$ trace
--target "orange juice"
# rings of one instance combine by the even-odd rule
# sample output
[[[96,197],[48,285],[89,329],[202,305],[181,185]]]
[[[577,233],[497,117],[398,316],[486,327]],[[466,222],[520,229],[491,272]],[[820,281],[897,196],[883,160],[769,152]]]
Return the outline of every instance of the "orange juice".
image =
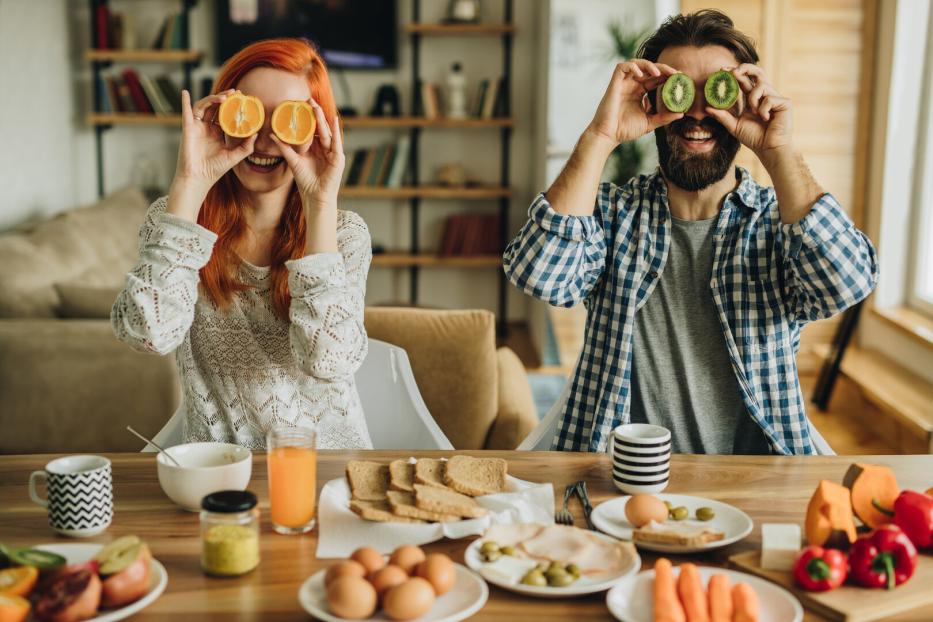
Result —
[[[267,457],[271,519],[276,526],[299,529],[312,523],[315,514],[316,494],[316,449],[304,447],[278,447],[269,449]]]

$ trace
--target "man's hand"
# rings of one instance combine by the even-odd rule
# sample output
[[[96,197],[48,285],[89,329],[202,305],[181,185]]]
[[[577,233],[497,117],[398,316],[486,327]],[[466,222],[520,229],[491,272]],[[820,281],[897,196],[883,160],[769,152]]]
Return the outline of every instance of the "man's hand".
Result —
[[[635,59],[617,65],[607,89],[587,130],[602,140],[608,141],[612,148],[621,143],[634,140],[661,126],[666,125],[683,117],[683,113],[674,113],[659,105],[659,112],[650,111],[646,96],[648,92],[662,84],[668,76],[675,74],[676,70],[665,64],[651,62],[644,59]]]
[[[790,100],[780,95],[768,81],[762,69],[755,65],[746,63],[734,68],[727,68],[736,79],[744,96],[744,103],[741,96],[732,110],[721,110],[708,106],[705,109],[708,114],[719,122],[744,145],[753,151],[762,162],[771,157],[778,151],[792,149],[792,106]]]

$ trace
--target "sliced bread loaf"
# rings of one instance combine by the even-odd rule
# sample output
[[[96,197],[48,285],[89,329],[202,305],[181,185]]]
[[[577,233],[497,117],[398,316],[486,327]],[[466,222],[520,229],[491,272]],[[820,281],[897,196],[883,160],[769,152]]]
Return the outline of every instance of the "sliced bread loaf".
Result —
[[[415,497],[413,493],[407,492],[390,490],[387,494],[388,503],[391,507],[393,513],[399,516],[424,520],[432,522],[450,522],[459,521],[462,517],[452,514],[446,514],[418,508],[415,503]]]
[[[417,460],[414,472],[414,482],[424,485],[444,489],[448,489],[444,482],[444,476],[445,462],[441,460],[426,458]]]
[[[465,455],[455,455],[448,460],[444,472],[444,482],[455,491],[472,496],[500,493],[505,489],[507,466],[506,460],[498,458],[477,458]]]
[[[467,518],[477,518],[485,515],[487,510],[478,505],[474,499],[451,490],[416,483],[414,487],[415,491],[415,503],[418,508],[444,514],[451,514]]]
[[[413,488],[415,465],[410,463],[406,460],[394,460],[389,463],[390,482],[389,485],[390,490],[409,492],[413,492]]]
[[[422,520],[401,516],[393,513],[390,505],[385,500],[377,501],[368,501],[353,499],[350,502],[350,509],[357,514],[366,520],[380,522],[421,523],[425,522]]]
[[[346,475],[351,491],[351,495],[354,499],[372,501],[385,500],[389,479],[389,471],[388,466],[376,462],[351,460],[346,465]]]

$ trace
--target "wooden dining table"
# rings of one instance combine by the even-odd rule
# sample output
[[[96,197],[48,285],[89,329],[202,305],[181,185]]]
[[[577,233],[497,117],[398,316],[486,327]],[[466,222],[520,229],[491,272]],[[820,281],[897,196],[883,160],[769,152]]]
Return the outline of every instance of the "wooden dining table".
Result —
[[[176,507],[163,493],[158,482],[154,454],[104,454],[112,461],[114,488],[114,520],[108,531],[87,541],[104,543],[124,534],[137,534],[149,544],[153,554],[168,569],[168,585],[162,596],[132,619],[141,621],[222,620],[307,620],[311,617],[301,609],[297,595],[301,582],[333,561],[315,557],[318,530],[299,536],[276,535],[269,524],[266,463],[264,454],[255,453],[250,489],[261,499],[261,564],[255,571],[242,577],[221,579],[205,576],[200,569],[199,516]],[[727,566],[729,555],[760,547],[762,522],[799,523],[802,527],[808,500],[821,478],[840,483],[848,466],[855,461],[891,466],[903,488],[925,490],[933,484],[933,455],[889,456],[821,456],[817,457],[677,455],[672,460],[671,477],[667,492],[701,496],[731,504],[745,511],[754,521],[754,529],[747,538],[724,548],[702,554],[671,556],[675,564],[687,560],[706,565]],[[565,485],[584,479],[594,506],[621,494],[611,481],[611,467],[607,456],[595,454],[503,451],[468,451],[470,455],[506,458],[510,474],[525,480],[554,484],[556,503],[560,503]],[[58,455],[0,456],[0,542],[15,546],[71,541],[56,535],[48,526],[45,510],[29,500],[26,486],[30,474]],[[564,600],[545,600],[522,596],[491,586],[488,601],[474,620],[572,620],[611,620],[604,593]],[[385,462],[407,456],[433,457],[450,456],[455,452],[431,451],[319,451],[318,486],[343,475],[347,460],[364,459]],[[441,541],[426,545],[426,550],[446,553],[460,563],[470,539]],[[933,621],[933,606],[892,616],[886,621]],[[575,501],[570,504],[577,526],[586,527],[580,504]],[[656,555],[642,551],[642,566],[650,569]],[[824,620],[813,612],[805,612],[806,621]]]

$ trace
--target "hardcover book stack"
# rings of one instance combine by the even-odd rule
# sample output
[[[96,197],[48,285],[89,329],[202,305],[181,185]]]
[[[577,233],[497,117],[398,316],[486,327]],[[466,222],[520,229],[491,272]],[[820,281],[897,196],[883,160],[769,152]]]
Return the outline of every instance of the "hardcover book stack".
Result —
[[[128,68],[119,73],[102,76],[97,85],[101,113],[131,113],[164,115],[181,114],[181,91],[168,75],[162,75],[152,78],[131,68]]]
[[[352,187],[377,187],[398,188],[404,184],[408,167],[410,148],[410,138],[406,136],[401,136],[396,143],[388,143],[374,147],[355,150],[350,158],[345,181],[345,186]]]

